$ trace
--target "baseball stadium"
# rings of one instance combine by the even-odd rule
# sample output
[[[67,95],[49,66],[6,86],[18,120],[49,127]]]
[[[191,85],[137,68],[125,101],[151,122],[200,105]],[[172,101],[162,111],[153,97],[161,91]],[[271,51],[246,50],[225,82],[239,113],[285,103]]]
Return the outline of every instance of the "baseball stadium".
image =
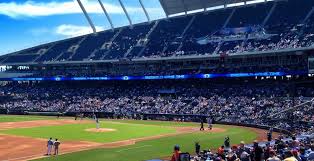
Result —
[[[0,161],[252,161],[314,161],[314,0],[308,0],[6,0],[0,2],[0,24],[3,28],[0,35],[0,97]]]

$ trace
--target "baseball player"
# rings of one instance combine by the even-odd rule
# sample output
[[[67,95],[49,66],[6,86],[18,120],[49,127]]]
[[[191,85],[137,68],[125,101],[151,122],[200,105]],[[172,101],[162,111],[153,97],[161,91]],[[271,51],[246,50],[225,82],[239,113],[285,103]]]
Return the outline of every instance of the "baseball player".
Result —
[[[84,117],[84,113],[81,113],[80,116],[80,120],[82,121]]]
[[[51,151],[53,147],[54,143],[51,137],[47,142],[47,154],[45,155],[51,155]]]
[[[54,155],[58,155],[59,151],[59,147],[61,143],[59,143],[61,142],[57,140],[59,139],[55,139],[55,141],[53,145],[54,145]]]
[[[200,131],[204,131],[204,122],[202,117],[201,119],[201,124]]]
[[[100,127],[99,120],[100,119],[96,118],[96,128],[99,129]]]
[[[208,129],[211,130],[212,130],[212,119],[210,118],[207,119],[208,125]]]

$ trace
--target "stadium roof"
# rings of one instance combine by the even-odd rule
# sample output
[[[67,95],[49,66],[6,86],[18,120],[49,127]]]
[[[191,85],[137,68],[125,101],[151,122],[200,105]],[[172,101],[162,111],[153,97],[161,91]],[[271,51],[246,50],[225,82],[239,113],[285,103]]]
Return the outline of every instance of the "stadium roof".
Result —
[[[167,16],[186,12],[196,10],[202,9],[205,10],[208,8],[225,5],[230,4],[234,4],[244,2],[255,1],[257,0],[159,0]]]

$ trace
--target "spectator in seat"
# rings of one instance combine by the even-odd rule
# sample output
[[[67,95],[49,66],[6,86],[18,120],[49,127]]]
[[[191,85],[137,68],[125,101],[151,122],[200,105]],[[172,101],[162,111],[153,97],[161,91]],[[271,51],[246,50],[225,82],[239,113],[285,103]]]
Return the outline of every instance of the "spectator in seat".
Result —
[[[248,152],[244,151],[243,151],[239,157],[240,160],[243,161],[251,161],[250,154]]]
[[[219,157],[223,158],[224,160],[225,156],[224,154],[225,150],[223,144],[218,150],[217,152]]]
[[[314,160],[314,144],[311,144],[310,149],[310,151],[308,155],[307,160]]]
[[[263,150],[262,147],[260,147],[258,142],[256,141],[254,141],[253,148],[253,155],[252,157],[253,161],[262,161],[263,154]]]
[[[293,156],[292,151],[288,150],[287,149],[284,153],[284,161],[299,161]]]
[[[245,142],[243,141],[241,141],[239,146],[237,150],[237,155],[240,156],[242,155],[242,153],[246,152],[248,155],[250,151],[250,149],[245,147]]]
[[[299,153],[300,151],[300,157],[301,161],[306,161],[307,160],[306,156],[306,152],[304,147],[300,147]]]
[[[300,146],[300,144],[298,140],[297,141],[296,136],[293,136],[292,139],[292,148],[295,148]]]
[[[266,143],[266,147],[264,149],[264,157],[265,159],[270,157],[270,151],[272,150],[272,146],[271,148],[270,143]]]
[[[181,154],[180,147],[177,145],[175,145],[173,154],[171,160],[172,161],[179,161],[180,159],[180,152]]]
[[[277,156],[275,151],[271,150],[269,153],[270,157],[266,160],[269,161],[280,161],[280,160]]]
[[[292,153],[295,158],[299,161],[301,161],[301,158],[298,151],[296,150],[292,150]]]
[[[227,161],[234,161],[238,160],[238,158],[236,154],[237,147],[236,146],[232,146],[231,150],[229,151],[227,157]]]

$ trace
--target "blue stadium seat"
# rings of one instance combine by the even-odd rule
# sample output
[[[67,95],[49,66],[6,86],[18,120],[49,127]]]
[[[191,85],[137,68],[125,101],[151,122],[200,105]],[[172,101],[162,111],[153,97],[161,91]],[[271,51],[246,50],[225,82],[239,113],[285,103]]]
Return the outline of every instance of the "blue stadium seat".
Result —
[[[16,63],[24,62],[69,61],[98,60],[106,60],[127,58],[156,57],[156,58],[165,57],[195,55],[206,55],[227,53],[228,54],[243,52],[274,50],[303,47],[308,47],[314,45],[314,13],[305,21],[308,14],[314,6],[314,0],[290,0],[288,1],[271,1],[233,8],[229,8],[191,14],[163,19],[149,23],[144,23],[118,28],[114,32],[110,31],[106,31],[75,38],[39,46],[14,53],[14,55],[9,55],[9,59],[2,59],[3,63],[11,63],[16,61]],[[259,29],[258,33],[237,33],[231,36],[242,36],[242,39],[232,40],[226,40],[231,35],[223,34],[221,31],[226,29],[235,30],[250,27],[255,27]],[[206,38],[210,40],[207,44],[202,45],[196,42],[200,38]],[[48,49],[42,54],[35,55],[42,49]],[[68,50],[75,45],[79,48],[75,50]],[[259,37],[253,34],[260,34],[265,37]],[[142,41],[146,43],[138,43]],[[212,41],[218,38],[217,41]],[[232,16],[230,14],[234,11]],[[227,21],[229,17],[232,18]]]
[[[67,50],[68,50],[68,48],[74,44],[78,43],[80,40],[80,38],[72,38],[67,40],[56,42],[56,44],[48,51],[39,58],[38,58],[36,62],[37,62],[54,61],[57,57],[58,56],[63,52]]]

